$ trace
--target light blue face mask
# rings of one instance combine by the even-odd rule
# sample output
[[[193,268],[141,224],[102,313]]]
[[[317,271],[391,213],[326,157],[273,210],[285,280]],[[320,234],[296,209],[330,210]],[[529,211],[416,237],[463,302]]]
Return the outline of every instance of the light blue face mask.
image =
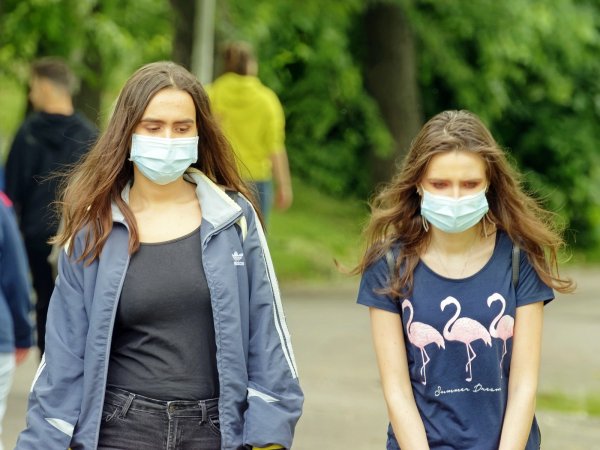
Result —
[[[421,213],[424,218],[437,228],[448,233],[458,233],[466,230],[478,223],[489,209],[488,203],[485,195],[486,191],[485,189],[475,194],[458,198],[435,195],[430,193],[423,189],[423,195],[421,207]]]
[[[130,158],[144,176],[156,184],[163,185],[169,184],[179,178],[191,164],[197,161],[198,151],[198,136],[187,138],[167,138],[153,137],[136,134],[133,134]]]

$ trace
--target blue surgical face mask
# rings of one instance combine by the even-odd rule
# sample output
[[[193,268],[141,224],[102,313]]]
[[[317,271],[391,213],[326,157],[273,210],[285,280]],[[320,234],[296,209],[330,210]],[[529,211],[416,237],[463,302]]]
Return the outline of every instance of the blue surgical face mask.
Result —
[[[187,138],[167,138],[153,137],[136,134],[133,134],[130,158],[145,177],[157,184],[164,185],[171,183],[181,176],[190,165],[197,161],[198,151],[198,136]]]
[[[485,189],[475,194],[458,198],[435,195],[430,193],[423,189],[423,195],[421,207],[421,213],[423,217],[435,227],[447,233],[458,233],[466,230],[478,223],[489,209],[488,203],[485,195],[486,191]]]

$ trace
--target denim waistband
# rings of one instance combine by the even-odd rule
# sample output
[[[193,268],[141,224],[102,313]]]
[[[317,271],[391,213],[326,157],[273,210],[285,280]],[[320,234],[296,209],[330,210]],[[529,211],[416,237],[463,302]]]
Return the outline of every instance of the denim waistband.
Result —
[[[155,414],[164,414],[170,418],[175,417],[197,417],[201,419],[201,422],[205,422],[209,416],[218,415],[218,398],[201,400],[179,400],[167,401],[150,398],[115,387],[110,386],[106,388],[105,402],[121,409],[118,416],[124,417],[129,410],[143,411]]]

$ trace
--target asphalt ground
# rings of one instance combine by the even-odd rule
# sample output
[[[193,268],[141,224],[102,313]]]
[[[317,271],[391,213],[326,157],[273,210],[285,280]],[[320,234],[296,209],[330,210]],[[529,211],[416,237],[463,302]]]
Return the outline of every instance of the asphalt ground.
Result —
[[[306,397],[304,414],[297,428],[294,450],[313,450],[317,449],[340,450],[354,449],[359,450],[384,449],[387,419],[371,342],[367,309],[355,304],[357,279],[346,282],[315,285],[288,285],[283,288],[283,299],[301,381]],[[540,393],[560,393],[575,404],[580,404],[590,395],[600,396],[600,268],[569,270],[578,283],[578,292],[571,295],[561,295],[546,307],[542,362],[539,389]],[[600,449],[600,418],[554,411],[538,410],[537,415],[542,433],[542,450],[585,450]],[[17,370],[4,423],[3,439],[6,449],[13,449],[19,431],[23,428],[27,394],[37,366],[37,355],[31,354],[25,363]]]

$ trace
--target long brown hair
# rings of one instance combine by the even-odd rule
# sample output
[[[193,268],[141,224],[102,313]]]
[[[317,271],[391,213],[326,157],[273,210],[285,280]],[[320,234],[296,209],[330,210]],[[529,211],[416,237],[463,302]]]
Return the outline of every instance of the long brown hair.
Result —
[[[121,90],[107,128],[83,160],[68,174],[58,203],[64,227],[52,241],[63,246],[82,229],[86,229],[85,247],[78,260],[90,263],[99,256],[113,226],[111,210],[111,202],[115,203],[123,213],[130,229],[129,251],[133,253],[139,248],[139,237],[135,219],[131,210],[121,197],[121,192],[133,176],[133,165],[128,159],[132,135],[151,99],[162,89],[175,88],[187,92],[192,97],[196,110],[196,121],[199,132],[198,159],[192,166],[200,170],[212,180],[226,188],[240,192],[252,200],[252,196],[238,174],[233,153],[227,141],[222,134],[211,112],[207,95],[198,80],[184,68],[172,62],[155,62],[141,67],[130,77]],[[69,246],[69,255],[73,250],[73,246]]]
[[[564,244],[555,215],[545,210],[522,189],[520,176],[508,162],[504,153],[480,119],[472,113],[464,110],[441,112],[429,120],[414,139],[399,171],[389,184],[385,185],[371,202],[371,218],[364,232],[368,248],[354,273],[362,273],[394,245],[400,242],[401,250],[396,262],[395,274],[385,292],[395,296],[411,294],[413,283],[413,273],[419,261],[419,257],[429,243],[429,234],[424,230],[420,209],[421,199],[417,190],[427,170],[429,162],[437,154],[455,150],[472,152],[482,157],[485,163],[489,187],[486,195],[489,206],[488,217],[499,230],[504,230],[512,240],[527,254],[532,265],[544,283],[560,292],[571,292],[574,288],[573,280],[559,276],[557,256],[559,250]]]

